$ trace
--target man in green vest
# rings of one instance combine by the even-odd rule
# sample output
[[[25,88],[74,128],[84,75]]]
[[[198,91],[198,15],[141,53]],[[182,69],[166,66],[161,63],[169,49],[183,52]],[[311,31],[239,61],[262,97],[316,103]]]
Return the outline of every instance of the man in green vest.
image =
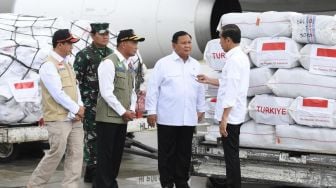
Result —
[[[79,188],[79,182],[81,175],[83,159],[83,139],[84,135],[83,126],[81,121],[84,116],[84,109],[76,79],[75,73],[69,61],[69,56],[73,48],[73,44],[79,40],[70,33],[68,29],[60,29],[55,32],[52,39],[53,48],[46,62],[40,68],[39,73],[41,80],[42,98],[43,116],[48,133],[50,148],[38,165],[34,171],[27,185],[27,188],[39,188],[45,186],[58,166],[65,153],[64,164],[64,178],[62,183],[62,187],[68,187]]]
[[[103,58],[111,54],[114,51],[107,46],[109,41],[109,29],[108,31],[109,23],[91,23],[91,30],[90,34],[92,39],[92,44],[77,53],[74,64],[74,69],[76,73],[76,77],[79,83],[79,86],[82,98],[85,108],[85,117],[83,122],[84,134],[84,160],[86,161],[86,165],[84,177],[84,182],[91,182],[95,176],[96,164],[97,163],[96,156],[97,155],[96,142],[97,137],[96,132],[95,116],[96,114],[96,106],[98,95],[99,90],[98,85],[98,79],[97,70],[99,65]]]
[[[131,64],[127,63],[128,58],[133,56],[136,54],[138,47],[138,42],[144,41],[145,39],[134,34],[132,29],[120,31],[117,37],[117,48],[114,53],[105,58],[104,62],[101,62],[98,68],[99,88],[99,95],[97,103],[96,123],[97,137],[97,174],[93,187],[102,188],[117,188],[118,186],[116,179],[118,175],[120,165],[126,137],[127,123],[135,118],[135,113],[136,95],[134,89],[134,69]]]

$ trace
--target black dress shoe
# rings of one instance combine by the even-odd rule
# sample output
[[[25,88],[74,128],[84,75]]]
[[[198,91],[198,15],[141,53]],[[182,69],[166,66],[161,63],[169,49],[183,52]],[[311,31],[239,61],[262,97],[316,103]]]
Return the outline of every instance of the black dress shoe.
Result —
[[[90,166],[86,166],[84,177],[84,182],[88,183],[92,183],[96,175],[96,165],[88,165]]]

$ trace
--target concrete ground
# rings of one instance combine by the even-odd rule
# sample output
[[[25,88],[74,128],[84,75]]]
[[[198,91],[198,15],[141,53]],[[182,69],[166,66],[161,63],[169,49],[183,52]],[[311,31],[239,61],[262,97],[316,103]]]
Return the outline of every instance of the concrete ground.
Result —
[[[126,188],[160,188],[157,166],[157,160],[151,159],[145,157],[124,153],[118,180],[119,184],[119,187]],[[26,154],[22,157],[10,163],[2,164],[0,162],[0,188],[14,188],[23,187],[40,160],[40,156]],[[148,131],[135,134],[137,140],[139,140],[143,143],[156,148],[156,131]],[[63,164],[61,163],[57,169],[56,173],[53,175],[46,188],[57,188],[61,187],[61,183],[63,176]],[[206,178],[202,177],[191,177],[190,183],[192,188],[206,188]],[[242,188],[269,188],[273,185],[259,185],[245,184]],[[82,178],[80,188],[91,188],[91,184],[87,183],[84,183]],[[30,153],[27,150],[26,153]]]

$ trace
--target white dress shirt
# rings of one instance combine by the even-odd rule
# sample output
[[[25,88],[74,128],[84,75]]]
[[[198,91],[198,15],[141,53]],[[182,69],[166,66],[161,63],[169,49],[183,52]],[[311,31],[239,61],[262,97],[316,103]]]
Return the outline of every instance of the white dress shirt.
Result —
[[[200,63],[191,57],[185,62],[174,52],[171,54],[161,59],[156,63],[147,87],[146,99],[146,103],[145,107],[149,114],[157,114],[157,123],[165,125],[180,126],[196,126],[198,118],[197,112],[205,112],[205,95],[204,86],[196,81],[198,75],[200,71]]]
[[[106,59],[99,64],[98,69],[99,90],[100,94],[107,104],[121,116],[122,115],[126,112],[126,110],[113,93],[114,89],[115,66],[115,65],[110,59]],[[130,109],[126,109],[128,110],[135,111],[136,102],[137,98],[134,88],[133,87],[131,98],[131,104]],[[127,71],[128,69],[128,65],[127,61],[123,55],[117,50],[114,51],[120,61],[124,63]]]
[[[250,62],[247,56],[241,49],[239,46],[237,46],[226,53],[226,63],[222,70],[221,77],[219,80],[219,86],[215,114],[215,120],[221,121],[224,109],[224,108],[232,107],[228,119],[228,123],[233,124],[239,124],[244,122],[246,110],[247,93],[249,85]]]
[[[72,119],[79,110],[80,106],[83,106],[83,104],[78,86],[77,84],[77,92],[78,100],[74,101],[66,94],[62,88],[62,84],[60,76],[58,73],[57,69],[53,62],[47,61],[41,67],[39,71],[39,73],[41,80],[48,91],[55,101],[69,111],[70,113],[68,116],[68,118]],[[49,54],[60,63],[66,63],[70,64],[69,62],[69,58],[68,56],[64,58],[58,54],[54,51],[53,51]]]

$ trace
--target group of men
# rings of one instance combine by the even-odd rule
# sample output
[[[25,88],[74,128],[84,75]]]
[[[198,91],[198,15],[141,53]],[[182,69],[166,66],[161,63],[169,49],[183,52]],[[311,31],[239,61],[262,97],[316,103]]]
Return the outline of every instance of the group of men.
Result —
[[[82,170],[83,156],[86,162],[84,182],[92,182],[92,187],[99,188],[118,188],[117,179],[126,137],[127,122],[135,119],[135,106],[137,99],[135,88],[135,71],[129,59],[137,53],[139,43],[146,39],[138,36],[131,29],[121,30],[117,37],[117,46],[115,50],[108,48],[109,34],[107,23],[92,23],[91,30],[92,44],[76,54],[73,68],[69,61],[73,43],[79,41],[66,29],[57,30],[52,37],[53,48],[47,60],[40,68],[40,73],[42,92],[43,116],[49,135],[50,150],[47,152],[34,171],[27,185],[28,188],[44,187],[47,183],[65,154],[64,163],[64,178],[61,186],[68,188],[78,188]],[[227,56],[227,61],[219,80],[200,74],[200,66],[197,60],[190,56],[192,49],[192,36],[184,31],[177,31],[172,38],[173,53],[162,58],[156,63],[147,87],[146,99],[147,121],[150,126],[157,126],[158,146],[158,166],[161,186],[165,188],[188,188],[192,136],[197,123],[203,119],[205,110],[205,92],[203,84],[210,84],[219,86],[218,99],[215,118],[220,122],[219,128],[222,138],[227,170],[227,182],[229,187],[240,188],[239,139],[240,126],[244,120],[249,73],[249,60],[239,47],[240,37],[240,29],[235,25],[225,25],[220,32],[220,43]]]

